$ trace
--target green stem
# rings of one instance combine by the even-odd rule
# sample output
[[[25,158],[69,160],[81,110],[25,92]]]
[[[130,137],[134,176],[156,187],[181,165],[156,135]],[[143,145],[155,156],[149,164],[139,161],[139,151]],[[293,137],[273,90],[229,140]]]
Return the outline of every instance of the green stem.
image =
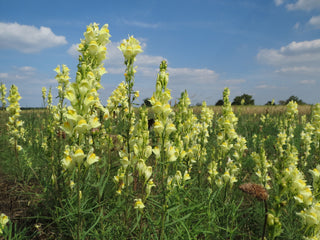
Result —
[[[161,181],[163,185],[162,191],[163,193],[163,200],[162,198],[163,204],[163,209],[161,219],[161,225],[160,238],[161,240],[164,239],[165,221],[166,216],[167,212],[167,198],[166,189],[167,183],[166,179],[167,173],[167,165],[165,162],[165,150],[164,152],[165,143],[164,145],[165,140],[165,136],[162,136],[161,140],[161,165],[162,177],[162,181]]]
[[[80,207],[81,203],[80,192],[80,165],[78,166],[77,183],[77,198],[78,202],[77,207],[78,208],[77,211],[78,222],[77,227],[77,240],[80,240],[80,230],[81,218]]]
[[[268,210],[267,204],[267,200],[264,200],[265,213],[265,217],[263,229],[262,238],[260,239],[264,240],[265,236],[266,228],[267,224]]]

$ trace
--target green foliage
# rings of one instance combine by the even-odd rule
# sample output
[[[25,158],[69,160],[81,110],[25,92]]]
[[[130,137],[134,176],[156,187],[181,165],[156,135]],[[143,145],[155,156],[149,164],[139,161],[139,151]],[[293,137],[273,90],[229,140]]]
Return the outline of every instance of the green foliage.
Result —
[[[224,103],[222,99],[220,99],[216,102],[215,106],[223,106]]]
[[[301,99],[296,96],[293,95],[291,96],[286,100],[281,100],[279,101],[279,105],[287,105],[290,101],[294,101],[295,102],[299,105],[306,105],[306,103]]]
[[[236,96],[233,101],[232,104],[233,105],[254,105],[254,99],[252,99],[252,95],[244,94],[240,95],[242,96]]]

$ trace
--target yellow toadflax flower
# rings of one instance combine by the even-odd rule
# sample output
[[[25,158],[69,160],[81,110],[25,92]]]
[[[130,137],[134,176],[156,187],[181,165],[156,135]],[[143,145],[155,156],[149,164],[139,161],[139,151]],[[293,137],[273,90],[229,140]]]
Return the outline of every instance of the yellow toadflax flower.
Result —
[[[88,154],[87,159],[85,163],[86,168],[87,167],[93,164],[94,163],[99,161],[99,157],[97,156],[96,155],[93,151],[93,150],[92,148]]]
[[[140,198],[139,199],[135,199],[135,201],[134,208],[137,209],[143,209],[145,206]]]
[[[5,214],[1,213],[0,218],[0,234],[2,234],[2,230],[9,221],[8,215],[7,217]]]
[[[141,49],[140,42],[132,36],[131,36],[127,39],[123,40],[123,41],[119,47],[118,47],[122,52],[126,60],[131,59],[132,59],[136,57],[136,55],[144,51]]]

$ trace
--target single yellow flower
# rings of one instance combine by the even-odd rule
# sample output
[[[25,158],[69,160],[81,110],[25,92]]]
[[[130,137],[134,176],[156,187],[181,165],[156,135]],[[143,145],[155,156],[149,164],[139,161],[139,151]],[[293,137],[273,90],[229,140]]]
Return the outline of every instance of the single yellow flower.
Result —
[[[145,206],[140,198],[139,199],[135,199],[135,201],[134,208],[137,209],[143,209]]]

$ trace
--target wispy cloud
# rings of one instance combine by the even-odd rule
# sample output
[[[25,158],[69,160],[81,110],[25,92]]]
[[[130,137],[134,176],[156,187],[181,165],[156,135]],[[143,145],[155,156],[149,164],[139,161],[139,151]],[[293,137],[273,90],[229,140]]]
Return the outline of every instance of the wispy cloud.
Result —
[[[301,80],[300,83],[306,85],[312,85],[316,84],[316,81],[314,80]]]
[[[21,25],[17,23],[8,23],[0,22],[0,48],[5,49],[14,49],[24,53],[29,53],[38,52],[44,49],[66,44],[67,42],[65,36],[58,36],[54,34],[50,28],[42,26],[38,28],[34,26],[26,25]]]
[[[0,81],[8,78],[9,76],[9,74],[7,73],[0,73]]]
[[[153,28],[153,29],[161,27],[159,23],[150,23],[138,21],[131,21],[124,19],[122,19],[122,22],[127,25],[136,27],[145,28]]]
[[[262,85],[258,85],[254,88],[259,89],[271,89],[278,88],[276,86],[264,84],[260,84]]]
[[[282,5],[284,2],[284,0],[274,0],[274,1],[276,5],[277,6]]]
[[[320,1],[318,0],[299,0],[294,3],[290,3],[286,5],[287,9],[290,10],[304,10],[309,11],[315,9],[320,9]]]
[[[293,67],[289,67],[281,68],[278,70],[275,71],[278,73],[284,73],[301,74],[313,74],[317,73],[318,74],[320,73],[320,69],[315,67],[300,66],[296,67],[297,66]]]

